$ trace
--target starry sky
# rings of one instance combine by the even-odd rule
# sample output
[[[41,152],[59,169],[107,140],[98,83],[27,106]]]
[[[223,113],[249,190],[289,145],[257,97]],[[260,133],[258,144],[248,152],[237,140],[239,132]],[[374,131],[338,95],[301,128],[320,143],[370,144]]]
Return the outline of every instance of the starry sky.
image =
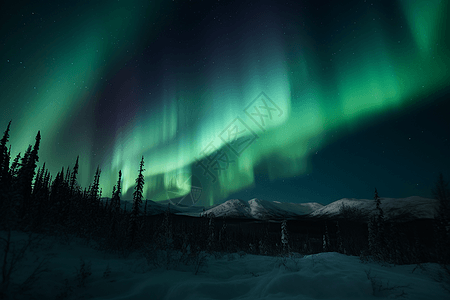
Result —
[[[79,183],[85,188],[91,183],[97,166],[102,170],[100,181],[104,196],[109,196],[121,169],[123,174],[123,199],[131,199],[141,157],[145,160],[145,198],[157,201],[169,200],[189,205],[212,205],[231,198],[250,199],[256,197],[272,201],[329,203],[344,197],[371,199],[376,186],[382,197],[432,196],[431,190],[439,172],[450,177],[450,100],[450,62],[449,1],[440,0],[334,1],[141,1],[12,1],[2,7],[0,33],[0,127],[4,128],[12,120],[10,136],[13,157],[33,143],[37,132],[41,130],[40,167],[44,162],[54,176],[63,167],[73,166],[78,155],[80,159]]]

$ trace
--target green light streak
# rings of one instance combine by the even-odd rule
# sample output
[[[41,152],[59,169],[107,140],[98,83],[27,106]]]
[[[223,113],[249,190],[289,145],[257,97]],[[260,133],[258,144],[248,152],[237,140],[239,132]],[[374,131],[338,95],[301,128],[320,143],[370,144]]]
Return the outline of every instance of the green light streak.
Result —
[[[82,24],[69,23],[66,38],[53,41],[51,35],[43,40],[48,46],[28,55],[37,59],[44,57],[56,59],[42,66],[37,62],[29,64],[34,67],[10,75],[15,82],[20,82],[31,89],[10,88],[6,83],[0,84],[6,99],[26,99],[27,105],[14,107],[0,114],[4,120],[9,114],[21,116],[12,122],[11,139],[14,152],[24,151],[29,143],[33,143],[37,129],[43,133],[40,162],[46,162],[53,174],[75,161],[76,156],[80,154],[80,182],[85,188],[92,180],[93,172],[99,162],[102,173],[100,181],[104,196],[110,195],[120,169],[123,174],[123,194],[130,200],[138,171],[140,156],[144,155],[146,168],[144,194],[147,199],[166,200],[168,189],[172,189],[183,195],[191,190],[185,183],[173,187],[172,178],[180,174],[193,173],[201,180],[204,189],[201,204],[211,205],[238,191],[255,185],[255,167],[265,168],[270,180],[301,175],[311,170],[310,157],[331,141],[325,132],[355,130],[374,116],[380,116],[390,109],[412,105],[411,100],[448,86],[450,60],[445,12],[448,5],[443,1],[402,1],[401,5],[407,20],[412,40],[407,37],[397,45],[389,42],[377,21],[370,19],[358,26],[367,31],[366,38],[352,40],[352,36],[345,37],[340,42],[345,53],[331,59],[313,51],[318,46],[307,41],[299,27],[299,37],[289,44],[277,30],[269,30],[264,37],[249,36],[233,50],[219,49],[208,56],[209,69],[196,78],[178,78],[168,71],[160,100],[151,95],[139,102],[160,103],[151,111],[139,110],[127,126],[114,133],[114,143],[111,147],[109,156],[99,159],[91,157],[95,134],[95,114],[88,110],[96,105],[97,90],[110,65],[126,56],[128,41],[138,41],[141,37],[139,32],[144,23],[143,14],[133,6],[147,5],[145,1],[116,4],[86,16]],[[239,157],[231,157],[235,162],[217,176],[217,183],[203,176],[201,169],[194,167],[197,159],[206,158],[200,153],[212,142],[217,149],[227,149],[225,143],[218,137],[236,117],[240,117],[258,137]],[[261,92],[266,93],[283,113],[266,124],[263,131],[243,111]],[[83,120],[76,120],[74,136],[83,140],[72,141],[72,147],[55,144],[69,138],[61,133],[74,112],[87,110]],[[39,82],[37,93],[32,88],[34,80]],[[331,67],[326,71],[322,70],[322,64]],[[245,137],[253,137],[248,131]]]
[[[226,70],[226,62],[216,67],[208,76],[206,90],[210,90],[209,98],[202,100],[200,106],[213,102],[211,113],[202,118],[195,139],[190,139],[188,143],[193,146],[188,149],[181,147],[177,151],[169,150],[164,158],[155,154],[167,166],[171,160],[179,158],[180,165],[186,166],[194,162],[192,158],[226,127],[228,123],[241,113],[246,104],[245,99],[253,99],[260,91],[264,91],[281,105],[289,118],[281,119],[266,132],[262,132],[253,127],[259,136],[257,142],[245,151],[241,157],[218,177],[218,183],[213,183],[202,176],[205,187],[205,204],[213,204],[232,193],[254,185],[254,166],[263,163],[271,180],[304,174],[310,170],[309,158],[318,150],[329,142],[323,135],[325,131],[348,129],[355,130],[364,122],[367,116],[373,116],[393,108],[410,105],[412,99],[448,85],[448,77],[445,73],[445,66],[449,64],[448,56],[436,50],[428,50],[427,55],[423,55],[423,45],[431,43],[431,39],[418,39],[423,33],[419,32],[415,38],[418,45],[404,54],[394,50],[396,45],[388,45],[380,30],[375,23],[363,25],[375,32],[364,44],[359,44],[354,54],[335,59],[333,63],[336,72],[334,86],[308,70],[307,65],[314,69],[314,58],[300,51],[296,54],[301,61],[296,63],[294,75],[288,73],[284,63],[283,46],[271,51],[248,51],[243,60],[241,72],[237,74]],[[156,168],[151,172],[170,177],[169,168]],[[434,25],[427,28],[428,36],[436,36],[434,30],[438,25],[434,21]],[[421,26],[420,19],[412,27]],[[433,16],[433,7],[427,16]],[[292,94],[299,95],[294,99],[290,99]],[[186,154],[180,159],[179,152]],[[270,46],[282,44],[274,42]],[[258,57],[257,52],[265,54]],[[168,186],[159,186],[162,190]],[[218,143],[219,148],[225,145]],[[414,4],[409,8],[414,10]],[[182,114],[186,109],[177,113]]]
[[[43,131],[43,145],[41,149],[41,161],[47,161],[51,171],[55,173],[60,170],[61,166],[66,166],[68,160],[73,161],[80,152],[80,148],[73,148],[64,149],[64,153],[57,152],[62,145],[55,145],[50,141],[58,141],[62,139],[60,131],[71,117],[73,112],[83,107],[91,107],[95,100],[98,84],[107,73],[106,62],[121,60],[126,50],[130,50],[129,40],[138,40],[139,31],[148,17],[153,18],[157,10],[152,10],[150,16],[141,13],[148,9],[148,4],[145,0],[104,5],[97,3],[101,8],[89,10],[91,14],[84,14],[82,22],[74,23],[69,20],[65,20],[62,26],[66,29],[64,37],[53,40],[54,36],[50,34],[36,36],[34,43],[46,45],[45,47],[29,47],[29,53],[25,54],[25,62],[29,68],[24,71],[18,72],[12,75],[11,81],[23,81],[21,90],[2,87],[5,99],[26,99],[27,105],[14,112],[20,117],[14,120],[13,134],[10,141],[13,146],[14,155],[26,148],[28,144],[33,143],[37,130]],[[83,141],[77,141],[76,145],[83,145],[81,150],[88,155],[80,155],[80,166],[88,175],[87,169],[92,174],[93,167],[90,161],[90,156],[93,140],[92,129],[94,125],[92,112],[86,111],[86,120],[80,120],[77,129],[84,128]],[[88,176],[81,174],[80,179],[82,185],[87,186],[93,180]],[[139,42],[133,47],[140,48]],[[154,9],[159,4],[153,4]],[[44,59],[50,62],[43,63]],[[28,86],[29,90],[22,87]],[[37,90],[32,88],[37,85]]]

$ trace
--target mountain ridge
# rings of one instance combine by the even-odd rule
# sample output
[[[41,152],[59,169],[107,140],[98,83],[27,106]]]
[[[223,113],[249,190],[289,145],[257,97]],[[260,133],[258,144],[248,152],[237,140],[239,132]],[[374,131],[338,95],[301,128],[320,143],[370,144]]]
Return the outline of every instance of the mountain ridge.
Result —
[[[342,198],[326,205],[314,202],[304,203],[296,203],[264,200],[262,199],[254,198],[247,201],[240,199],[229,199],[222,203],[208,207],[198,206],[181,206],[170,204],[170,210],[173,214],[200,217],[213,215],[220,218],[228,218],[262,220],[271,220],[294,219],[299,217],[320,218],[352,218],[367,222],[372,215],[376,213],[376,202],[372,199]],[[417,196],[402,198],[381,198],[381,207],[387,220],[400,221],[408,221],[416,219],[433,219],[438,205],[438,200]],[[151,200],[147,200],[147,215],[154,215],[164,213],[167,209],[170,202],[164,203],[155,202]],[[132,201],[122,200],[122,207],[127,203]],[[131,203],[127,206],[127,210],[131,209]],[[346,208],[343,212],[341,209],[344,206]]]

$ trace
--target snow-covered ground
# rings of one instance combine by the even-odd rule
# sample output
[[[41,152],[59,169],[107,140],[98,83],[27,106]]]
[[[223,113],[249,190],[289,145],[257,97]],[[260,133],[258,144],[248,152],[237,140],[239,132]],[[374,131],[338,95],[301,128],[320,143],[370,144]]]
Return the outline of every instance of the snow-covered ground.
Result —
[[[41,243],[41,247],[33,249],[35,255],[29,255],[29,259],[19,266],[17,273],[13,276],[14,280],[24,280],[36,263],[33,257],[48,258],[47,272],[41,275],[40,279],[32,290],[23,295],[23,299],[196,299],[323,299],[375,299],[379,297],[410,299],[450,299],[448,280],[441,276],[441,268],[436,264],[393,266],[388,265],[384,266],[374,263],[361,263],[358,257],[353,257],[331,252],[284,260],[279,258],[251,255],[225,255],[221,258],[209,257],[205,266],[195,275],[195,265],[181,265],[175,269],[157,268],[148,265],[145,258],[134,255],[122,259],[115,255],[99,252],[75,239],[63,245],[51,238],[45,238]],[[86,263],[85,270],[90,265],[92,274],[85,279],[85,286],[78,286],[80,282],[77,278],[81,265],[81,258]],[[22,233],[14,233],[14,242],[27,236]],[[1,236],[5,238],[5,232],[0,232]]]

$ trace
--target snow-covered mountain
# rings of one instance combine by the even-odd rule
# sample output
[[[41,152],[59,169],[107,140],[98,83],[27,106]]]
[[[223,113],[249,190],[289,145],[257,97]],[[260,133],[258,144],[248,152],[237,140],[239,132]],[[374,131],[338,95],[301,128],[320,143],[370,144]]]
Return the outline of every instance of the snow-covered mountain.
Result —
[[[356,210],[348,212],[348,215],[341,217],[350,218],[357,217],[364,221],[368,221],[369,217],[376,212],[376,205],[374,199],[364,199],[344,198],[331,203],[325,206],[318,203],[292,203],[273,201],[269,201],[255,198],[248,201],[237,199],[230,199],[221,204],[216,205],[209,207],[196,206],[170,205],[170,212],[180,215],[195,216],[197,217],[213,213],[215,217],[266,220],[275,220],[295,218],[299,216],[307,216],[315,218],[326,217],[339,217],[341,208],[343,205],[348,208],[355,208]],[[433,219],[438,205],[437,200],[415,196],[404,198],[381,198],[381,207],[386,218],[398,221],[407,221],[417,219]],[[154,215],[163,213],[167,210],[168,202],[155,202],[147,199],[147,215]],[[127,210],[131,210],[132,205],[131,201],[122,201],[122,209],[127,202]],[[354,216],[355,211],[361,216]]]
[[[161,214],[166,212],[168,208],[168,205],[170,205],[170,212],[173,214],[192,216],[199,217],[201,212],[204,210],[204,206],[194,206],[178,205],[174,204],[169,201],[161,201],[157,202],[150,200],[144,200],[140,210],[144,211],[145,205],[147,202],[147,215],[151,216],[152,215],[156,215]],[[133,200],[121,200],[121,208],[127,211],[131,211],[133,202]],[[111,198],[106,197],[102,198],[103,203],[107,201],[110,202]]]
[[[323,205],[316,203],[284,203],[276,201],[268,201],[254,198],[253,200],[246,201],[239,199],[231,199],[221,204],[208,209],[200,215],[207,215],[213,213],[217,217],[236,218],[257,219],[262,220],[291,218],[303,215],[306,215],[314,211],[323,207]]]
[[[385,216],[389,219],[396,221],[406,221],[416,219],[431,219],[433,218],[438,205],[437,200],[415,196],[411,197],[403,198],[381,198],[381,207]],[[375,200],[361,199],[353,199],[345,198],[331,203],[316,210],[311,213],[310,216],[315,217],[328,217],[339,216],[341,207],[344,205],[350,208],[356,208],[361,213],[363,220],[367,221],[371,215],[376,212],[376,205]]]

